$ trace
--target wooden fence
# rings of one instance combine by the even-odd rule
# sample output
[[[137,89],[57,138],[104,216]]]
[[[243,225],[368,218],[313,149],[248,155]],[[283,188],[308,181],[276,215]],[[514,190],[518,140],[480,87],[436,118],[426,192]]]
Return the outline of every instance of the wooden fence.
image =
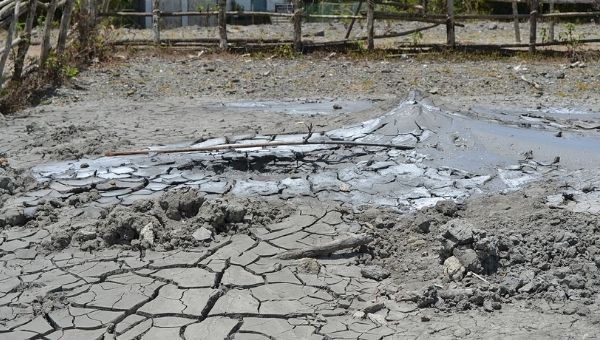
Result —
[[[106,12],[96,13],[98,3],[93,0],[80,0],[80,10],[86,19],[78,23],[80,31],[84,25],[93,30],[97,17],[152,17],[153,40],[125,41],[121,43],[142,44],[204,43],[217,45],[222,49],[227,49],[233,44],[241,43],[274,44],[291,43],[297,51],[301,51],[308,46],[302,39],[302,22],[311,19],[346,19],[350,20],[344,40],[327,42],[321,44],[339,45],[355,41],[366,40],[368,49],[374,49],[374,40],[403,36],[445,25],[447,37],[445,47],[452,48],[459,46],[503,48],[528,48],[531,53],[535,53],[536,47],[571,44],[571,41],[555,41],[552,31],[549,41],[538,43],[537,30],[538,20],[554,20],[562,18],[600,18],[600,11],[556,13],[552,4],[569,3],[587,3],[600,4],[600,0],[528,0],[529,13],[518,13],[517,4],[525,0],[492,0],[512,3],[513,13],[506,15],[458,15],[454,13],[454,0],[447,0],[446,14],[428,14],[425,7],[409,8],[406,4],[387,0],[360,0],[356,11],[351,15],[308,14],[303,10],[303,0],[293,0],[293,13],[261,12],[242,12],[247,15],[289,18],[293,24],[293,39],[289,41],[278,39],[227,39],[227,18],[241,13],[226,10],[226,0],[219,0],[218,11],[208,11],[170,12],[160,11],[160,0],[152,0],[153,12]],[[58,38],[54,48],[57,54],[64,52],[74,4],[74,0],[50,0],[45,3],[38,0],[1,0],[0,5],[0,25],[8,26],[4,48],[0,50],[0,82],[4,81],[4,69],[13,48],[17,49],[14,59],[13,79],[20,80],[24,73],[24,61],[31,42],[31,34],[36,14],[40,11],[45,11],[45,21],[42,34],[41,51],[38,65],[45,65],[53,47],[49,38],[57,9],[62,9]],[[488,20],[514,20],[516,44],[502,44],[462,45],[456,39],[455,28],[461,26],[460,21],[473,19]],[[179,16],[214,16],[218,19],[219,37],[211,39],[161,39],[160,18]],[[376,20],[396,20],[424,22],[430,25],[403,32],[375,35],[374,24]],[[356,20],[366,20],[367,36],[349,39],[352,28]],[[519,20],[529,20],[530,28],[528,43],[521,43]],[[551,13],[538,13],[540,1],[550,4]],[[20,35],[15,34],[18,19],[26,15],[25,23]],[[414,44],[410,47],[421,48],[442,46],[442,44]],[[394,11],[376,11],[376,5],[395,7]],[[598,43],[600,39],[580,39],[576,43]],[[360,9],[366,2],[366,10]],[[109,8],[102,4],[104,10]]]
[[[600,0],[492,0],[490,1],[512,3],[513,13],[492,15],[476,14],[458,15],[454,13],[454,0],[447,0],[447,10],[445,14],[426,14],[422,5],[412,9],[404,3],[385,0],[360,0],[356,12],[352,15],[307,14],[303,9],[303,0],[292,0],[293,8],[292,13],[263,12],[246,11],[242,12],[232,11],[227,11],[224,0],[219,0],[218,11],[198,12],[200,11],[173,12],[159,11],[159,0],[153,0],[153,12],[105,12],[98,15],[106,17],[152,17],[153,27],[153,40],[122,41],[123,44],[149,44],[202,43],[207,44],[214,43],[225,49],[233,43],[293,43],[296,50],[301,51],[306,45],[302,40],[302,22],[311,19],[347,19],[351,21],[343,41],[330,41],[332,45],[360,40],[366,40],[368,49],[374,49],[374,40],[404,36],[436,27],[442,25],[446,25],[446,46],[452,48],[456,47],[460,44],[456,39],[456,27],[464,26],[458,22],[465,20],[509,20],[514,21],[515,33],[515,44],[460,45],[462,46],[510,48],[528,48],[533,54],[538,46],[566,45],[573,42],[565,41],[556,41],[554,37],[554,23],[556,19],[573,18],[600,18],[600,11],[588,12],[573,12],[559,13],[554,10],[554,4],[600,4]],[[278,39],[227,39],[226,18],[242,14],[252,16],[282,17],[287,18],[293,23],[293,39],[290,41]],[[185,16],[213,16],[218,18],[219,38],[189,39],[161,39],[159,22],[162,17],[182,17]],[[433,24],[424,27],[403,32],[379,35],[375,35],[374,24],[376,20],[397,20],[423,22]],[[539,20],[547,20],[551,22],[548,41],[538,43],[537,24]],[[349,39],[352,28],[356,20],[367,20],[367,36]],[[521,37],[519,25],[520,20],[528,20],[530,24],[529,43],[521,43]],[[530,9],[528,13],[518,13],[517,4],[526,2]],[[375,11],[375,5],[395,7],[395,12]],[[550,13],[538,13],[539,3],[550,4]],[[577,43],[600,43],[600,39],[580,39]],[[413,47],[429,47],[434,46],[421,44]],[[361,11],[361,7],[366,1],[366,10]],[[399,8],[405,11],[398,13]]]

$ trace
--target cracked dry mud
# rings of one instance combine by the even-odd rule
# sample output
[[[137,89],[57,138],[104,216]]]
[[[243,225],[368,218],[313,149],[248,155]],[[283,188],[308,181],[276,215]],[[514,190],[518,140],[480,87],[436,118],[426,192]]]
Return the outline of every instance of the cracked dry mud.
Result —
[[[313,134],[311,142],[343,140],[411,146],[414,150],[357,146],[307,145],[200,153],[99,157],[97,148],[84,149],[85,158],[69,159],[73,153],[48,152],[49,162],[35,161],[28,147],[8,146],[8,156],[25,155],[25,159],[15,162],[31,169],[24,171],[5,166],[0,170],[1,202],[0,339],[385,339],[432,338],[592,338],[599,337],[600,195],[598,114],[567,115],[549,110],[513,110],[482,106],[464,113],[443,108],[416,91],[401,101],[378,104],[348,100],[341,105],[361,117],[361,109],[378,111],[362,123],[348,122]],[[222,104],[204,102],[198,107],[209,112],[279,112],[307,119],[305,110],[327,111],[335,101],[303,104],[276,101],[242,102],[233,100]],[[369,234],[375,239],[369,245],[342,250],[314,259],[282,260],[281,253],[335,241],[350,234]],[[301,141],[307,133],[251,134],[209,137],[149,148],[208,146],[234,142],[250,144],[268,141]],[[54,132],[59,150],[75,149],[102,136],[110,147],[127,147],[118,128],[111,136],[92,130],[90,135],[76,129]],[[49,134],[32,125],[31,133],[45,137]],[[320,114],[335,116],[335,110]]]

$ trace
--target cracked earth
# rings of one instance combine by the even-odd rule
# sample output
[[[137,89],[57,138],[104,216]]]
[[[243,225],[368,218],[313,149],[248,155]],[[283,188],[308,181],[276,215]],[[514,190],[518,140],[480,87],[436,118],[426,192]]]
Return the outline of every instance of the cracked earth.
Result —
[[[0,171],[2,240],[0,244],[0,339],[387,339],[426,338],[594,338],[599,336],[600,197],[598,112],[566,113],[557,109],[511,109],[482,104],[465,111],[447,109],[415,90],[405,98],[389,100],[241,101],[199,101],[181,111],[202,111],[213,115],[268,116],[313,122],[319,130],[308,136],[301,123],[286,132],[229,134],[225,137],[203,136],[148,146],[149,155],[101,156],[97,151],[106,147],[128,149],[132,143],[121,136],[128,127],[116,127],[107,135],[99,128],[80,129],[73,125],[47,131],[35,122],[15,119],[7,126],[5,136],[20,136],[23,128],[32,140],[2,146],[13,167],[5,164]],[[289,142],[297,145],[188,153],[158,153],[161,149],[179,147],[208,147],[233,143],[250,145],[267,142]],[[284,254],[363,235],[371,242],[289,260]],[[395,147],[317,144],[334,141],[388,144]],[[345,115],[368,119],[334,121],[342,114],[332,106],[342,107]],[[49,114],[63,114],[59,106],[49,106]],[[81,113],[90,109],[86,104],[72,106]],[[55,144],[39,142],[46,137]],[[331,128],[323,122],[336,121]]]

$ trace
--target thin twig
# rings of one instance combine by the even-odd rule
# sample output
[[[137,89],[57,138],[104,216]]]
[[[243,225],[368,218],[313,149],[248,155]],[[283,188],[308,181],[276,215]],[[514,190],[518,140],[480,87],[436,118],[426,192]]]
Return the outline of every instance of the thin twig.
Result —
[[[163,149],[159,150],[141,150],[119,151],[109,151],[105,153],[105,156],[119,156],[152,154],[175,153],[198,152],[204,152],[253,148],[260,148],[286,146],[303,145],[326,145],[349,146],[381,147],[386,148],[390,148],[402,150],[413,150],[415,147],[410,146],[380,143],[367,143],[351,141],[332,141],[312,142],[303,140],[298,142],[273,142],[250,144],[226,144],[206,147],[188,148]]]

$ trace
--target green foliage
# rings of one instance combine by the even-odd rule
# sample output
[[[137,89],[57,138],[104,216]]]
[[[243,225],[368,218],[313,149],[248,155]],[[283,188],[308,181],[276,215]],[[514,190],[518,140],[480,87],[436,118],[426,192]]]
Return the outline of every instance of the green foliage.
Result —
[[[423,38],[423,35],[421,31],[419,31],[411,34],[411,41],[414,46],[415,44],[415,46],[420,44]]]
[[[72,78],[76,77],[79,73],[79,69],[69,64],[65,57],[67,55],[58,55],[54,53],[50,53],[50,54],[44,65],[44,70],[48,76],[49,76],[58,83],[65,78]]]
[[[301,55],[300,53],[295,50],[292,44],[284,44],[275,48],[275,53],[279,58],[293,59]]]
[[[579,55],[578,51],[581,44],[580,40],[581,40],[583,36],[575,33],[576,26],[572,23],[567,23],[565,26],[565,31],[559,33],[559,40],[567,43],[567,46],[569,54],[572,59],[579,59]]]

